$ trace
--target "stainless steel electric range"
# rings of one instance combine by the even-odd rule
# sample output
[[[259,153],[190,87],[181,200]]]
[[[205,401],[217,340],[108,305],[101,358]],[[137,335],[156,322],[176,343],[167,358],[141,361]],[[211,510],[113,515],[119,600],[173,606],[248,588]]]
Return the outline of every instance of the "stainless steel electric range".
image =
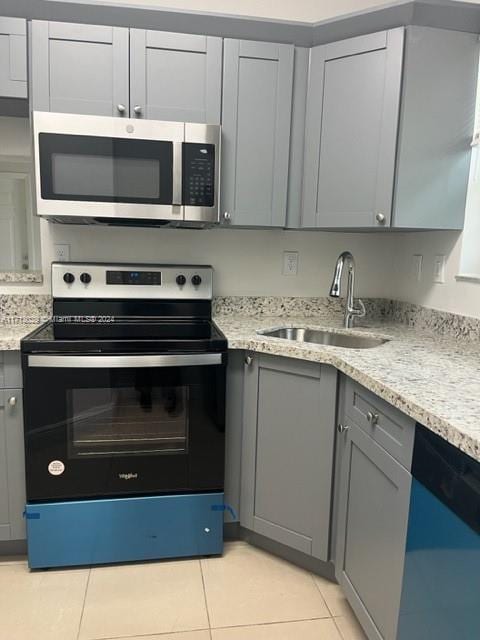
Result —
[[[167,557],[217,554],[222,552],[225,415],[226,339],[212,321],[212,268],[207,266],[127,265],[56,263],[52,265],[53,319],[26,337],[21,344],[24,385],[27,504],[26,510],[29,562],[31,568],[88,564]]]

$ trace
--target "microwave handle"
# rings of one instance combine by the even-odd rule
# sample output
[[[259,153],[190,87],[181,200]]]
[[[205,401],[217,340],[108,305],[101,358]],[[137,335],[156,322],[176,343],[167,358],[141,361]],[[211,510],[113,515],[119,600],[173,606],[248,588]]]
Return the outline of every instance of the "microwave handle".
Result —
[[[182,162],[183,142],[173,142],[173,156],[172,179],[172,205],[176,205],[181,206],[183,198],[182,195]]]
[[[202,354],[177,354],[155,355],[28,355],[28,367],[61,368],[145,368],[174,367],[220,365],[223,359],[221,353],[206,353]]]

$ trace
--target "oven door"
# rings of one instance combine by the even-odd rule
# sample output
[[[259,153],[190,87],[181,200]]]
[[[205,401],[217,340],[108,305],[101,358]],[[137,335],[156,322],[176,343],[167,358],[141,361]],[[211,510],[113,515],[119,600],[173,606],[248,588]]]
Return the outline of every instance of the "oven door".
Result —
[[[27,498],[28,502],[45,500],[223,490],[225,411],[225,372],[224,355],[217,353],[201,354],[120,356],[80,355],[24,355],[25,387],[25,427]]]
[[[71,216],[107,218],[182,220],[184,215],[182,203],[182,145],[184,138],[184,124],[139,120],[34,112],[34,137],[36,172],[37,214],[49,217],[59,216],[63,218]]]

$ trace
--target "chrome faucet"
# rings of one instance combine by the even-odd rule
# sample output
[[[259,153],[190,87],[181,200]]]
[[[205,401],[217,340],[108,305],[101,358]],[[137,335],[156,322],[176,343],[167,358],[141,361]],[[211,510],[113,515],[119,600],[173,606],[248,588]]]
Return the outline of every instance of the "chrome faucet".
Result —
[[[345,263],[348,263],[348,274],[347,291],[345,309],[344,324],[345,328],[353,328],[354,317],[364,317],[366,313],[365,307],[361,299],[357,299],[358,307],[355,307],[354,300],[355,268],[355,263],[353,255],[350,252],[346,251],[341,253],[336,263],[333,281],[331,286],[330,293],[331,297],[339,298],[341,290],[341,279]]]

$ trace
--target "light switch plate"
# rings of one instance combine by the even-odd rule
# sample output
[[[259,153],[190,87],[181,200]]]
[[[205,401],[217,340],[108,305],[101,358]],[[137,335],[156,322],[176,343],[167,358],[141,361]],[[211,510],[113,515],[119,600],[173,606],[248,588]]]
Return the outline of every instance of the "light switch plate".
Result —
[[[296,276],[298,272],[298,252],[294,251],[284,251],[283,256],[283,269],[282,271],[283,275]]]
[[[446,259],[445,255],[436,255],[434,262],[434,282],[441,284],[445,283],[445,263]]]
[[[423,262],[423,255],[419,254],[413,255],[412,268],[412,274],[414,279],[418,282],[420,282],[422,278]]]

